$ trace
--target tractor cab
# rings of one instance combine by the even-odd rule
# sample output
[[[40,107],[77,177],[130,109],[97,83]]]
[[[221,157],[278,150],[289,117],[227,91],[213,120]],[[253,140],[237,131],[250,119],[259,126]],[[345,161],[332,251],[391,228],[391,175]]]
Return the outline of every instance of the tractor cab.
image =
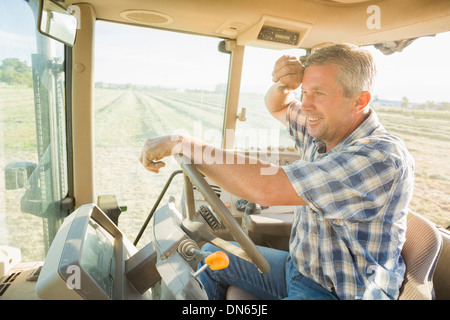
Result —
[[[147,138],[170,134],[185,133],[222,149],[280,166],[291,164],[299,159],[299,154],[285,127],[273,118],[264,107],[264,96],[271,84],[273,64],[283,55],[296,56],[302,61],[318,48],[338,43],[350,43],[369,49],[378,65],[378,78],[370,104],[387,130],[403,139],[415,160],[415,188],[408,215],[406,241],[401,254],[406,263],[406,273],[399,299],[441,300],[450,299],[450,209],[448,200],[450,196],[449,154],[450,92],[447,76],[450,66],[447,55],[450,41],[450,3],[445,0],[378,1],[302,0],[271,1],[95,0],[1,0],[0,9],[0,300],[82,299],[87,300],[203,300],[208,298],[198,275],[207,267],[215,270],[227,267],[227,255],[233,254],[253,263],[263,274],[271,270],[258,245],[288,251],[294,206],[263,206],[240,197],[209,180],[184,155],[174,155],[158,175],[146,171],[138,161],[142,146]],[[230,286],[228,299],[255,299],[253,294]],[[224,254],[212,254],[201,250],[203,243],[211,243],[221,248]],[[204,269],[197,269],[201,260],[206,262]],[[301,89],[293,93],[301,100]]]

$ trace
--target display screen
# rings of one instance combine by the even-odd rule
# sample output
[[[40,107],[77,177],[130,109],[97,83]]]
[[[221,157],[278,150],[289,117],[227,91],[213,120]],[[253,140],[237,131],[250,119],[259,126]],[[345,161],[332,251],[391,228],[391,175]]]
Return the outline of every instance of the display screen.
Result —
[[[114,237],[98,224],[94,220],[90,219],[86,232],[86,236],[83,245],[80,262],[82,267],[104,292],[107,296],[111,298],[113,289],[114,279],[114,266],[115,262],[114,247]]]
[[[275,38],[278,39],[279,39],[283,40],[288,41],[290,40],[290,36],[288,35],[275,34]]]

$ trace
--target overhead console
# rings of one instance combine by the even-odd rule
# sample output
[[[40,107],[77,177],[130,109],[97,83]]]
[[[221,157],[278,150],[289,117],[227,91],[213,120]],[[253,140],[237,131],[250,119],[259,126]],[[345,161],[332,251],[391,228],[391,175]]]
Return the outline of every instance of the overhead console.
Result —
[[[237,39],[237,44],[243,46],[252,46],[276,49],[281,49],[296,48],[300,47],[302,41],[310,30],[312,26],[311,24],[264,15],[263,15],[259,22],[241,34]]]

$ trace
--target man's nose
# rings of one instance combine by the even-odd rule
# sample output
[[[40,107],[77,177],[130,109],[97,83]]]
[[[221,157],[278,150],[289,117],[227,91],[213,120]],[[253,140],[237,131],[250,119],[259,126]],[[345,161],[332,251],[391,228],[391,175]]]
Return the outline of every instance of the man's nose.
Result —
[[[314,100],[312,96],[307,94],[303,94],[301,98],[302,106],[302,110],[304,111],[313,110],[315,107]]]

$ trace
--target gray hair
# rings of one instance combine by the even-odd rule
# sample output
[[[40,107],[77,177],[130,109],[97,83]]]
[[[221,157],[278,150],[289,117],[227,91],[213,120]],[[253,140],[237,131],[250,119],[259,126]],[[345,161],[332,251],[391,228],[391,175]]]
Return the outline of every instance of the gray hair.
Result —
[[[373,79],[376,73],[376,68],[371,54],[366,50],[362,49],[355,45],[349,44],[338,44],[320,48],[313,52],[307,59],[305,63],[305,68],[314,65],[334,64],[340,66],[336,79],[343,89],[345,97],[349,98],[363,91],[371,91],[372,87]]]

